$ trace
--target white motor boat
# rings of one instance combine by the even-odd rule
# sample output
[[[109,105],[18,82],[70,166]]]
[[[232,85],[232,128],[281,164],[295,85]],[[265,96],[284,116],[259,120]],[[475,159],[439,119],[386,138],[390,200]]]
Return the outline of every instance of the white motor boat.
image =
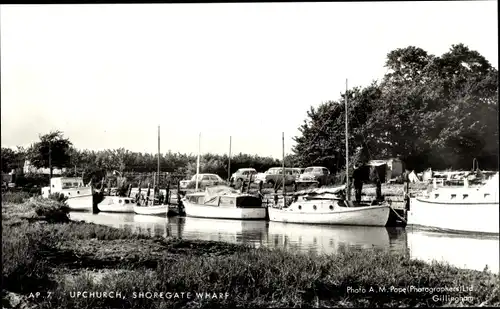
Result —
[[[107,212],[128,213],[134,213],[135,199],[131,197],[109,196],[105,196],[102,202],[97,205],[98,209],[103,212]]]
[[[50,187],[42,187],[42,197],[48,198],[50,194],[59,193],[67,197],[66,203],[71,210],[83,210],[90,211],[92,210],[93,196],[93,191],[90,185],[85,186],[82,178],[78,177],[55,177],[50,179]]]
[[[187,194],[183,201],[182,200],[186,216],[193,217],[227,219],[266,219],[266,208],[262,206],[262,202],[260,198],[249,194],[239,192],[227,186],[217,186],[215,187],[207,187],[204,192],[198,192]]]
[[[481,187],[475,188],[471,188],[466,185],[464,187],[452,188],[441,187],[431,192],[425,197],[410,198],[410,208],[408,212],[408,225],[430,228],[452,232],[471,232],[499,234],[499,174],[497,173]]]

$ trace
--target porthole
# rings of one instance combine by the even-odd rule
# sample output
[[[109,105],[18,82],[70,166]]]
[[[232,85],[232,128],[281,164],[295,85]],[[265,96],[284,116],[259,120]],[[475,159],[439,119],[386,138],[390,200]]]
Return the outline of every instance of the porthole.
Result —
[[[302,208],[302,206],[300,205],[298,205],[298,209],[301,210]]]
[[[80,194],[80,191],[77,191],[77,194]]]
[[[66,193],[68,194],[68,196],[72,194],[70,192]]]
[[[333,204],[332,206],[331,204],[329,207],[330,210],[333,210],[334,208]]]
[[[122,200],[120,198],[119,201],[120,205],[122,202]]]
[[[315,205],[313,205],[313,209],[316,210],[317,208],[317,206]]]

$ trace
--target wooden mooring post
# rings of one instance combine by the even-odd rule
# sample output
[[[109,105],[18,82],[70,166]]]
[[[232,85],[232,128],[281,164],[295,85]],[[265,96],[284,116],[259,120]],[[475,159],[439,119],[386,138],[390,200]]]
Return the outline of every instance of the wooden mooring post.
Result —
[[[164,205],[170,205],[170,180],[167,182],[166,191],[164,203]]]
[[[405,208],[406,212],[410,210],[410,200],[409,185],[409,181],[405,181],[403,190],[404,192],[404,196]]]
[[[92,198],[92,213],[95,214],[99,213],[99,210],[97,206],[103,199],[104,195],[102,191],[100,192],[95,192],[94,188],[92,184],[90,184],[91,188]]]
[[[146,205],[149,205],[150,193],[151,188],[150,187],[150,183],[148,183],[148,187],[146,197]]]

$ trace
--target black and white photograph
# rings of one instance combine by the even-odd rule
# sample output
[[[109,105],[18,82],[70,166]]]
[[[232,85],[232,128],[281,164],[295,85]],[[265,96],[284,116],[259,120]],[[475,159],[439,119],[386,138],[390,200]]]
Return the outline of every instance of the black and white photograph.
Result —
[[[500,243],[498,75],[498,0],[458,1],[273,2],[6,4],[0,5],[1,107],[2,308],[35,309],[154,308],[241,308],[500,307]]]

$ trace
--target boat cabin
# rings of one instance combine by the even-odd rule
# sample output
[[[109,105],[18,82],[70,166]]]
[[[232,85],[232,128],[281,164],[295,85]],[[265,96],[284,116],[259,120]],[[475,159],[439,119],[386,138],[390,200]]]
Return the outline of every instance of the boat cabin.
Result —
[[[135,203],[135,199],[134,198],[122,197],[123,198],[119,198],[117,202],[119,204],[127,205],[129,204],[133,204]]]
[[[56,190],[74,188],[80,187],[84,187],[83,179],[78,177],[57,177],[51,179],[51,189]]]
[[[200,192],[188,195],[186,197],[189,202],[194,204],[221,207],[226,207],[249,208],[262,207],[262,200],[258,197],[252,195],[239,193],[231,188],[227,187],[223,187],[219,186],[219,187],[206,188],[206,192]]]
[[[473,188],[465,186],[460,188],[453,188],[441,187],[435,190],[428,193],[428,197],[429,201],[439,202],[454,203],[481,203],[498,202],[498,174],[497,174],[487,181],[486,184],[481,187],[477,188]]]
[[[64,191],[74,189],[81,188],[85,187],[83,181],[82,177],[55,177],[50,179],[50,187],[42,187],[42,196],[48,197],[49,193],[60,193]]]
[[[104,205],[110,205],[127,206],[133,204],[135,204],[135,198],[129,197],[108,196],[107,196],[106,196],[104,201],[101,203]]]

